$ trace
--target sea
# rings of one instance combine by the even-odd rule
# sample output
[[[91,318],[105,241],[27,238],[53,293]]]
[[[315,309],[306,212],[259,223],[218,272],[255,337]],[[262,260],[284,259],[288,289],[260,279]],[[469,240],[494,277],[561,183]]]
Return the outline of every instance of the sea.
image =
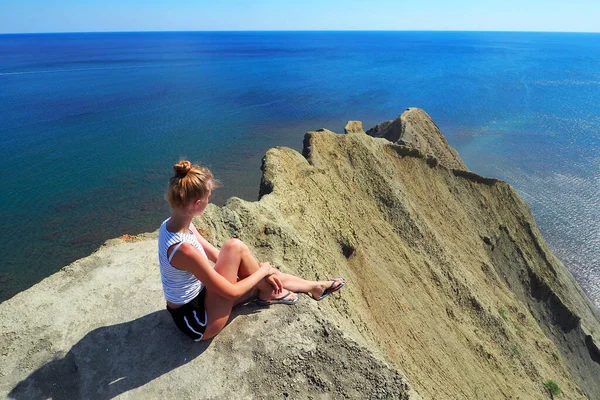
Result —
[[[549,246],[568,268],[593,302],[600,307],[600,34],[493,32],[269,32],[167,32],[38,34],[0,35],[0,282],[0,302],[10,298],[77,259],[89,255],[107,239],[156,230],[169,213],[163,194],[174,163],[183,156],[210,168],[223,185],[212,197],[219,206],[232,196],[257,200],[262,156],[270,147],[285,146],[301,151],[304,132],[324,127],[341,133],[347,120],[361,120],[365,128],[396,117],[408,107],[422,107],[433,119],[472,171],[509,182],[527,201]]]

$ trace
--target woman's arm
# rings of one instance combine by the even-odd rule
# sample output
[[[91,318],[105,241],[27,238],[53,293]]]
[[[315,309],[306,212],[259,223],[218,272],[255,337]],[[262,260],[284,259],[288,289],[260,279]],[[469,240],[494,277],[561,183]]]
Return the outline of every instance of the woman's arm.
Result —
[[[195,224],[191,223],[190,228],[195,235],[196,238],[203,248],[209,260],[216,263],[219,254],[219,250],[205,239],[202,236],[194,225]]]
[[[171,264],[178,269],[189,271],[205,284],[207,288],[214,291],[221,296],[230,300],[234,300],[249,291],[265,277],[275,273],[277,270],[267,263],[262,264],[256,272],[241,280],[235,283],[231,283],[224,277],[214,270],[205,257],[192,245],[188,243],[184,243],[179,248],[171,260]]]

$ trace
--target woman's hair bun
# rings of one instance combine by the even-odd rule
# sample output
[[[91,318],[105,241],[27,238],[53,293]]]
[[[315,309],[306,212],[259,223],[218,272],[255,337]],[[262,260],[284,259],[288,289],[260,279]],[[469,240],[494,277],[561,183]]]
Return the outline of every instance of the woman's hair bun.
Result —
[[[205,197],[213,189],[220,187],[220,184],[214,180],[213,176],[209,169],[201,167],[186,160],[181,160],[173,166],[175,174],[170,178],[166,196],[169,203],[172,208],[179,208],[187,206],[190,202]]]
[[[186,160],[181,160],[176,165],[175,163],[174,168],[175,174],[179,177],[185,177],[192,167],[192,163],[190,161]]]

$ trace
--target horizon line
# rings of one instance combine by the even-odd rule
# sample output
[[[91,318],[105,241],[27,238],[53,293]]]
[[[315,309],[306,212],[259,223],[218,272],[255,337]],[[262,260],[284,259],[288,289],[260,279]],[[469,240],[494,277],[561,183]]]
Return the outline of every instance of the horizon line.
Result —
[[[456,30],[448,29],[444,30],[426,29],[386,30],[388,29],[289,29],[285,30],[277,29],[251,30],[245,30],[242,29],[238,30],[135,30],[113,31],[81,31],[31,32],[0,32],[0,35],[24,35],[79,34],[92,34],[103,33],[107,34],[114,33],[243,33],[266,32],[453,32],[460,33],[464,32],[481,33],[566,33],[589,34],[598,34],[600,31],[556,31],[534,30]]]

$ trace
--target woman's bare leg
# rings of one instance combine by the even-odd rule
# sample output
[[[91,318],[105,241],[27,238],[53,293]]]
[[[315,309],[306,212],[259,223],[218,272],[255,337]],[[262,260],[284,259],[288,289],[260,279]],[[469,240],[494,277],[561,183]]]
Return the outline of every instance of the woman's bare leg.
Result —
[[[315,298],[320,297],[327,288],[331,287],[333,280],[325,281],[314,281],[306,280],[297,276],[280,272],[276,272],[285,289],[295,292],[309,293]]]
[[[297,293],[309,293],[315,298],[320,297],[326,289],[330,287],[334,281],[311,281],[293,275],[280,272],[277,272],[277,275],[281,281],[285,289]],[[238,244],[239,244],[247,254],[243,257],[238,276],[244,278],[258,270],[259,266],[258,261],[254,258],[249,249],[241,240]],[[260,282],[268,285],[259,295],[260,298],[267,299],[271,293],[267,292],[272,289],[270,285],[264,281]]]
[[[260,267],[258,262],[251,252],[247,245],[240,240],[236,239],[229,239],[234,242],[239,246],[242,253],[241,263],[238,272],[238,277],[241,279],[245,278],[257,271]],[[257,284],[258,294],[259,298],[266,300],[274,296],[273,287],[264,279]],[[293,294],[287,297],[292,300],[297,295]]]
[[[231,300],[223,297],[207,288],[205,303],[206,310],[208,315],[208,323],[202,340],[208,339],[213,337],[223,329],[227,322],[231,313],[233,307],[239,299]],[[231,283],[236,283],[238,280],[238,273],[241,265],[243,254],[242,248],[234,241],[230,240],[225,243],[221,250],[214,269]]]
[[[248,247],[241,241],[237,239],[231,239],[224,243],[214,268],[217,272],[233,283],[254,273],[260,268],[258,262],[251,253]],[[263,279],[254,289],[237,299],[229,300],[208,289],[206,295],[206,309],[209,317],[207,328],[202,339],[208,339],[213,337],[222,330],[228,320],[234,305],[240,302],[252,298],[257,291],[260,298],[267,299],[273,295],[273,287]],[[310,293],[315,298],[320,297],[326,289],[330,287],[333,281],[309,281],[287,273],[276,272],[286,291]],[[293,292],[288,298],[292,299],[297,295]]]
[[[227,299],[207,288],[205,303],[208,316],[208,324],[203,339],[208,339],[214,336],[223,329],[228,320],[234,305],[252,297],[257,293],[265,299],[271,296],[273,289],[271,285],[263,279],[255,288],[236,299],[232,300]],[[239,277],[241,280],[259,269],[258,263],[251,254],[247,246],[239,240],[235,239],[230,239],[223,246],[220,252],[214,269],[231,283],[236,283]]]

